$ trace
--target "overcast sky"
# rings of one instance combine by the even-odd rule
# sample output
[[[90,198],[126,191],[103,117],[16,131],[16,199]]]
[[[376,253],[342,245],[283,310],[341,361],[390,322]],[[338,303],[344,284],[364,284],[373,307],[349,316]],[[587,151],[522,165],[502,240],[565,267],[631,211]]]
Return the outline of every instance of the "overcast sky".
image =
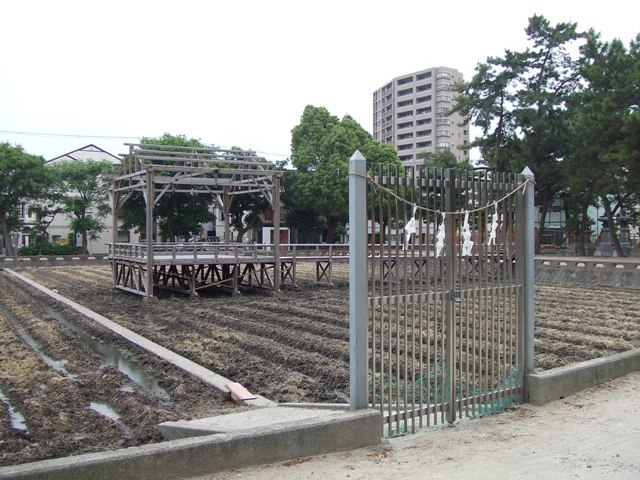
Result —
[[[116,155],[125,152],[124,142],[136,142],[140,136],[161,136],[164,132],[187,135],[223,147],[237,146],[254,150],[273,160],[290,156],[290,134],[307,104],[326,107],[335,116],[351,115],[369,132],[372,128],[372,92],[395,77],[426,68],[445,66],[460,69],[468,81],[478,63],[503,54],[505,49],[518,50],[526,48],[525,27],[530,16],[541,13],[553,23],[572,20],[581,29],[595,28],[604,39],[621,38],[626,44],[640,32],[640,2],[615,0],[605,2],[564,0],[457,1],[399,0],[249,1],[233,0],[207,1],[64,1],[3,0],[0,4],[0,140],[22,145],[26,151],[49,159],[91,143]]]

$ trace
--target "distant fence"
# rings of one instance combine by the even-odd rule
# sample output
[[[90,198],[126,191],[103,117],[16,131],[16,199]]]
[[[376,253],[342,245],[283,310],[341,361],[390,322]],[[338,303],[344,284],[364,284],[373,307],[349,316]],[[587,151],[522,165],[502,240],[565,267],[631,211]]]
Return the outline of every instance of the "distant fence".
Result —
[[[535,258],[536,282],[541,283],[557,283],[569,285],[582,285],[636,288],[640,288],[640,258],[636,257],[547,257],[539,256]]]
[[[107,252],[102,254],[72,255],[49,255],[8,257],[10,256],[0,256],[0,268],[28,267],[43,266],[65,265],[95,263],[99,263],[108,264],[108,256]]]

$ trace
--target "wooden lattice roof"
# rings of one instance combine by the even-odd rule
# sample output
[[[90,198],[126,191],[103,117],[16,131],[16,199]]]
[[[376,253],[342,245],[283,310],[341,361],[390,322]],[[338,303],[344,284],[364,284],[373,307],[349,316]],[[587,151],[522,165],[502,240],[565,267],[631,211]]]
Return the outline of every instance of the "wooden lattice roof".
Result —
[[[278,174],[273,170],[273,164],[251,151],[241,150],[229,150],[212,147],[189,147],[143,144],[129,144],[129,154],[122,155],[121,173],[115,177],[113,192],[143,191],[146,187],[150,178],[153,183],[155,191],[161,194],[167,191],[210,194],[235,194],[257,192],[264,194],[271,200],[271,195],[273,176]]]

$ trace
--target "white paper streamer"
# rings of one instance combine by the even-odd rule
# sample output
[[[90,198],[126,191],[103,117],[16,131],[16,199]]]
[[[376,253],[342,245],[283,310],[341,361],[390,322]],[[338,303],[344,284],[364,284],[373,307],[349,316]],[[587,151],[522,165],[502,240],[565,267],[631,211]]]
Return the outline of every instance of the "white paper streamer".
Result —
[[[496,232],[498,225],[498,204],[495,205],[495,210],[492,216],[492,219],[490,229],[489,238],[487,243],[489,246],[492,245],[496,245]]]
[[[407,223],[404,228],[405,232],[405,249],[407,248],[410,237],[417,232],[417,224],[415,216],[417,210],[417,206],[414,202],[413,207],[413,211],[411,219]]]
[[[469,217],[469,212],[466,210],[462,227],[462,234],[463,238],[462,253],[463,256],[468,256],[472,255],[472,250],[474,243],[471,239],[471,233],[468,221]]]
[[[437,240],[435,246],[435,256],[437,259],[440,255],[444,247],[445,233],[445,218],[446,214],[441,212],[442,219],[437,231],[436,238]]]

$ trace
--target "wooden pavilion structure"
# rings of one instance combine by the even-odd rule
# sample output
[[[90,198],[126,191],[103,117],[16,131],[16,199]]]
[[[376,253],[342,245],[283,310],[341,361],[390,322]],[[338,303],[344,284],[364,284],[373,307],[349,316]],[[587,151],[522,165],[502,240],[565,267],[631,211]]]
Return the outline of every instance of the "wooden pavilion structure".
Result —
[[[127,144],[130,152],[123,156],[121,171],[114,179],[112,189],[113,225],[113,240],[110,255],[114,287],[144,296],[153,296],[154,287],[174,289],[195,295],[198,289],[214,285],[226,287],[236,291],[239,283],[279,291],[282,274],[279,233],[274,235],[273,245],[259,249],[230,243],[229,214],[234,195],[256,192],[264,196],[272,206],[274,232],[280,232],[280,173],[272,170],[273,164],[251,151],[221,149],[213,147],[190,147],[144,144]],[[209,196],[224,212],[225,228],[224,243],[163,243],[154,238],[154,207],[164,195],[185,193]],[[117,220],[124,204],[135,195],[143,196],[145,205],[146,228],[143,244],[117,243]]]

